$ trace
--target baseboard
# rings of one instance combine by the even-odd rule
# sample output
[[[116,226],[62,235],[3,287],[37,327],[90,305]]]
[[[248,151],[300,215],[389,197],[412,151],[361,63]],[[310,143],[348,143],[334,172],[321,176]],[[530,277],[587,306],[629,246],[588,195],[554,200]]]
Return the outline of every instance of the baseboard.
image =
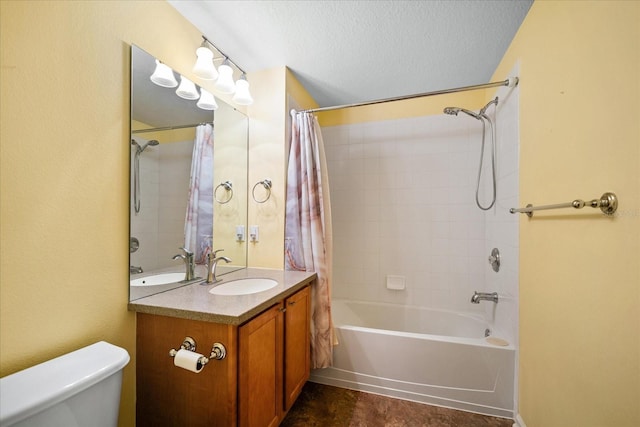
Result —
[[[515,418],[515,423],[511,426],[514,427],[526,427],[526,425],[520,414],[517,414]]]

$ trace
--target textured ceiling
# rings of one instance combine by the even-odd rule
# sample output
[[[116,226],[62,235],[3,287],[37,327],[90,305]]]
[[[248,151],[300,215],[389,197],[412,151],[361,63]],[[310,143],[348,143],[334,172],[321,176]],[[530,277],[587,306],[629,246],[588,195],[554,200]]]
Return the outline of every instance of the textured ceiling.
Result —
[[[379,99],[488,82],[532,4],[532,0],[325,1],[190,1],[169,0],[171,4],[217,46],[248,72],[287,65],[321,107]]]

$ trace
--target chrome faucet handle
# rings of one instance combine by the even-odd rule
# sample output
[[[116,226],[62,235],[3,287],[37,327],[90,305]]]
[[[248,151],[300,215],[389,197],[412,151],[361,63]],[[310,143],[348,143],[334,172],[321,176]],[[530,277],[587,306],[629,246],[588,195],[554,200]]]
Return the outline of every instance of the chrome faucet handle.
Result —
[[[184,247],[183,247],[178,248],[184,252],[186,256],[192,256],[195,254]]]
[[[218,253],[224,251],[224,249],[220,249],[216,250],[211,253],[210,254],[214,257],[212,258],[216,258]]]

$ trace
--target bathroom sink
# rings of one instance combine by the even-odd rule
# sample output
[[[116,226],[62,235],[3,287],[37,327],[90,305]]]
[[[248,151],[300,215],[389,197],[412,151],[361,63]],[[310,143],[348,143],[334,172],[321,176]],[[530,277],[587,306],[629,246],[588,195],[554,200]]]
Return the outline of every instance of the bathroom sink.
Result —
[[[242,279],[235,280],[216,286],[209,291],[211,294],[218,295],[244,295],[256,293],[268,290],[276,286],[278,282],[272,279],[256,278],[248,278]]]
[[[130,286],[153,286],[179,282],[184,280],[186,274],[182,273],[166,273],[162,274],[158,274],[134,279],[130,281]]]

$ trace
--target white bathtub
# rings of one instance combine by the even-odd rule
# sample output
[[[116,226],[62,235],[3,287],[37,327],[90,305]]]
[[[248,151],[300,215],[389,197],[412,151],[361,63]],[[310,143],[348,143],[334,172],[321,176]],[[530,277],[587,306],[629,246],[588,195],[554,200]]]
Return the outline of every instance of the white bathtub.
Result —
[[[332,312],[339,345],[334,348],[334,367],[314,370],[310,380],[314,382],[495,416],[513,418],[515,351],[513,345],[501,346],[490,344],[484,336],[488,325],[479,317],[451,312],[388,304],[332,300]]]

